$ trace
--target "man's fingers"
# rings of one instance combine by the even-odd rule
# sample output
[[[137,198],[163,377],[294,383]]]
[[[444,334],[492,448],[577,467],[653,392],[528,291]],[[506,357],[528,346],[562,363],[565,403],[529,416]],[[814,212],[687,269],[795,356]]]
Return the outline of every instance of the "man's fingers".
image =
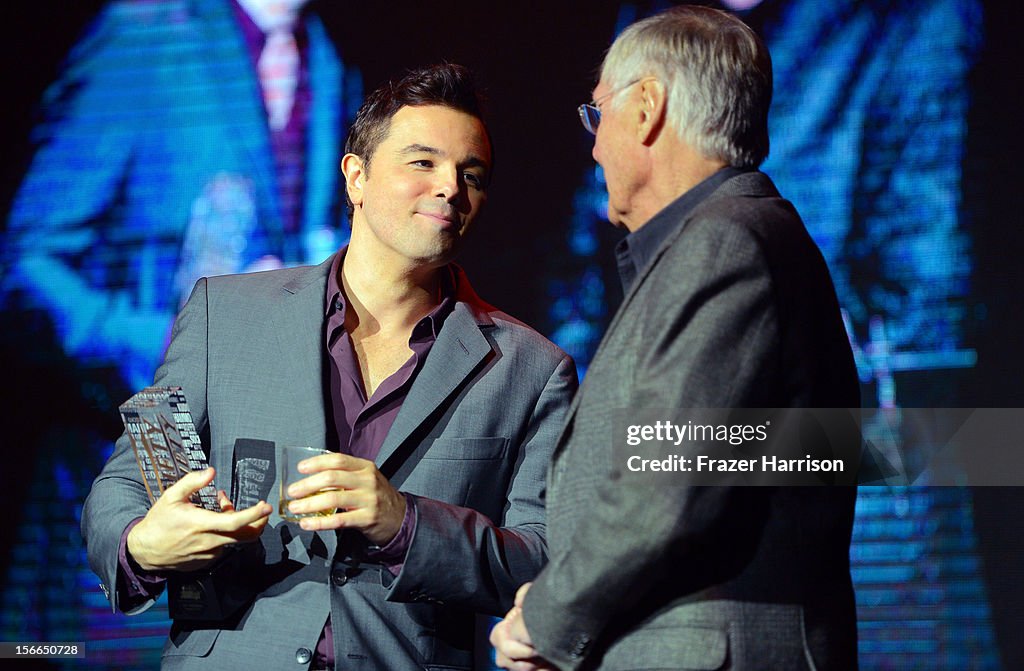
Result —
[[[534,658],[537,654],[536,650],[532,647],[511,639],[505,639],[498,650],[504,655],[510,659],[515,660],[529,660]]]
[[[268,518],[264,517],[257,521],[233,531],[212,532],[208,535],[217,539],[215,546],[221,546],[239,543],[248,543],[258,540],[263,530],[267,524]]]
[[[314,531],[332,530],[349,527],[358,528],[352,521],[352,514],[346,511],[342,511],[331,515],[325,516],[304,517],[299,520],[300,527],[305,530]]]
[[[368,526],[372,521],[370,513],[362,509],[345,510],[339,507],[337,512],[327,515],[301,518],[300,521],[303,528],[309,530],[320,530],[346,528],[362,529]]]
[[[340,509],[336,513],[324,516],[304,517],[299,520],[300,525],[303,529],[312,531],[333,530],[342,528],[365,529],[371,522],[371,515],[363,510],[348,510]]]
[[[543,671],[542,667],[538,666],[531,661],[523,660],[519,660],[511,663],[509,667],[510,671]]]
[[[269,515],[260,518],[246,525],[241,529],[248,530],[246,533],[257,539],[269,522]]]
[[[533,647],[515,639],[513,635],[513,623],[519,616],[518,608],[513,608],[506,617],[493,628],[490,635],[490,641],[498,654],[499,664],[505,668],[528,668],[521,665],[516,667],[515,663],[522,660],[530,660],[536,657],[537,653]]]
[[[345,492],[341,490],[329,490],[315,493],[305,497],[293,500],[288,503],[288,508],[290,512],[297,515],[321,513],[334,513],[339,510],[345,510],[352,506],[351,497]]]
[[[372,472],[364,470],[351,470],[329,469],[311,474],[291,484],[288,488],[287,493],[290,498],[301,498],[326,490],[359,490],[368,491],[374,488],[377,481]]]
[[[339,487],[336,483],[336,470],[315,473],[293,483],[287,488],[287,494],[289,498],[300,499],[313,495],[321,491]]]
[[[190,500],[191,495],[212,482],[215,476],[215,471],[211,466],[203,470],[188,472],[162,494],[161,498],[166,497],[171,501],[178,501],[185,502]]]
[[[234,504],[230,500],[224,490],[218,490],[217,494],[218,502],[222,512],[235,512]]]
[[[332,453],[320,455],[300,461],[296,468],[302,473],[315,473],[329,470],[352,471],[361,470],[373,466],[373,462],[346,454],[332,452]]]
[[[383,487],[389,486],[388,480],[380,474],[373,462],[342,454],[333,453],[310,458],[300,462],[298,469],[307,476],[291,484],[287,491],[289,498],[301,498],[326,490],[378,491]]]
[[[238,511],[214,513],[209,517],[209,530],[216,532],[233,532],[268,517],[272,511],[271,505],[262,501],[251,507]]]
[[[504,655],[500,652],[496,652],[495,661],[496,665],[501,668],[506,669],[512,670],[515,662]]]

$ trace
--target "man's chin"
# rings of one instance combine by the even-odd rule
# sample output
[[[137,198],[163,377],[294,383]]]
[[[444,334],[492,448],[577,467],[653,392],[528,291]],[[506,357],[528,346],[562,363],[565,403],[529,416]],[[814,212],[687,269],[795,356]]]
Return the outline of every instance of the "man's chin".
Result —
[[[434,268],[443,266],[454,260],[462,246],[461,238],[454,236],[446,240],[438,241],[438,243],[430,248],[421,250],[418,261],[421,265]]]
[[[466,226],[458,219],[450,219],[435,215],[417,212],[417,215],[426,225],[439,232],[444,233],[459,234]]]
[[[606,215],[608,220],[614,227],[626,229],[627,227],[624,222],[622,213],[613,209],[609,203]]]

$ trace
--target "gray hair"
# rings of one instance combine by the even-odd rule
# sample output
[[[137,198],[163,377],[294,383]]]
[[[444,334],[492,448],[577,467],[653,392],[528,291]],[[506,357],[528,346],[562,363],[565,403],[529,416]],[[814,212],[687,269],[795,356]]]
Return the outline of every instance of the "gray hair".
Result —
[[[633,24],[623,31],[610,48],[602,65],[601,78],[612,91],[642,77],[653,76],[665,85],[667,92],[667,122],[682,139],[708,158],[718,159],[734,167],[757,168],[768,155],[769,143],[767,121],[772,92],[772,69],[768,49],[751,29],[731,14],[702,6],[678,6]]]

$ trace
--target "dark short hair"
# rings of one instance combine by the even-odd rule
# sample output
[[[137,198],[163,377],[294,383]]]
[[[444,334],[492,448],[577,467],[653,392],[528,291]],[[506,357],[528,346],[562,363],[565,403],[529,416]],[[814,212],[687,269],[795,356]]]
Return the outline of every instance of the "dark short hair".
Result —
[[[434,105],[448,107],[468,114],[479,119],[483,123],[491,149],[493,162],[493,144],[483,116],[484,101],[470,69],[457,64],[444,63],[411,70],[399,80],[392,80],[379,87],[367,96],[357,113],[346,140],[345,153],[352,153],[362,158],[368,172],[372,156],[389,131],[392,117],[403,107],[430,106]],[[353,206],[349,203],[350,215]]]

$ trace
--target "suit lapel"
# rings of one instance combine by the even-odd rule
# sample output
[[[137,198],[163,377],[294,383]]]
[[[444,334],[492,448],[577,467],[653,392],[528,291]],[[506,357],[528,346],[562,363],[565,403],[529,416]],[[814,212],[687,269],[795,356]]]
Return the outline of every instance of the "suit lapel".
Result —
[[[296,414],[295,423],[306,428],[307,433],[314,434],[327,433],[326,412],[323,387],[325,356],[323,339],[324,299],[328,274],[333,255],[323,263],[282,286],[283,299],[272,312],[273,329],[278,338],[280,362],[279,369],[286,373],[293,402],[291,412]],[[287,384],[283,379],[275,384]]]
[[[447,317],[436,341],[431,348],[422,369],[417,375],[403,404],[380,450],[376,462],[380,469],[394,455],[396,451],[430,416],[474,371],[493,351],[490,342],[482,335],[479,317],[468,303],[459,300],[451,314]]]
[[[494,324],[487,315],[476,307],[481,304],[460,270],[457,270],[458,299],[415,380],[376,459],[379,468],[478,367],[493,351],[491,344],[480,330]],[[327,278],[334,254],[322,263],[285,284],[282,289],[285,297],[272,316],[274,329],[279,338],[282,367],[296,383],[294,395],[295,411],[303,414],[300,418],[317,431],[326,431],[326,411],[323,390],[323,368],[326,356],[323,341],[324,300]]]
[[[289,422],[295,426],[301,426],[304,434],[311,435],[327,435],[327,422],[323,383],[323,370],[325,359],[323,339],[324,301],[327,278],[334,255],[318,266],[309,268],[302,274],[282,286],[281,291],[283,298],[270,309],[271,326],[278,338],[280,362],[276,369],[282,371],[280,380],[268,380],[266,384],[287,385],[287,391],[282,390],[283,394],[291,399],[287,409]],[[333,557],[337,548],[338,534],[331,532],[315,532],[326,548],[326,557]],[[311,540],[302,535],[295,537],[296,546],[288,545],[289,552],[304,552],[303,547],[310,547]]]

